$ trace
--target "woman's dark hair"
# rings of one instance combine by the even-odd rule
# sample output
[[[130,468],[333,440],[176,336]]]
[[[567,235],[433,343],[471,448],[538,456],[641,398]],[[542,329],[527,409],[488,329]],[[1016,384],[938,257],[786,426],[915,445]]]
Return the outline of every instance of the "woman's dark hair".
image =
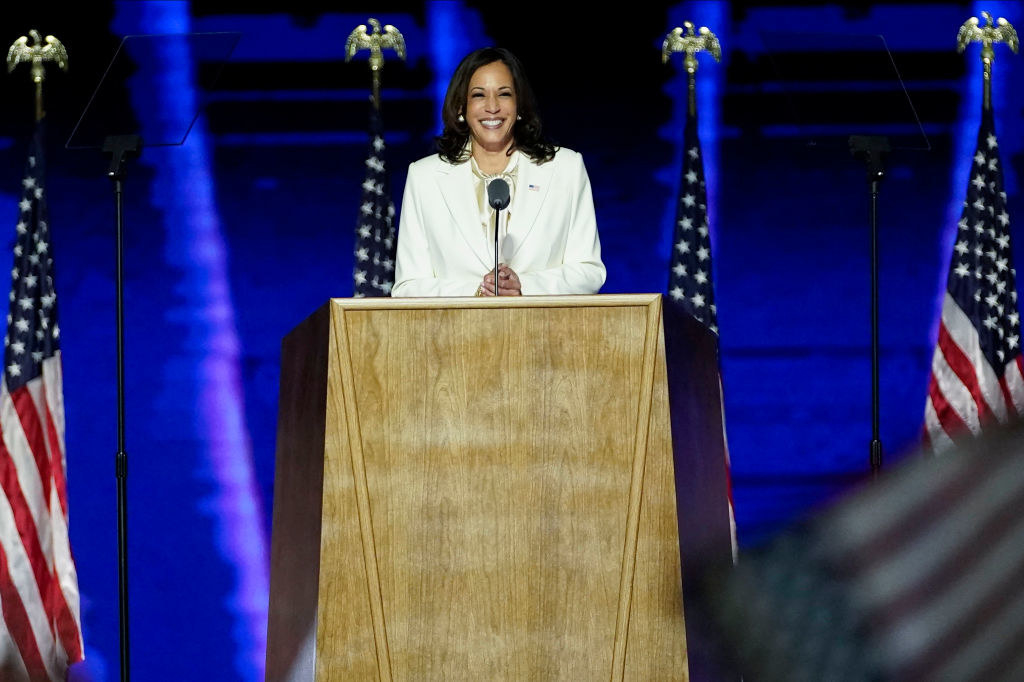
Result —
[[[485,47],[472,52],[463,59],[457,68],[448,86],[442,110],[443,132],[436,140],[439,155],[450,163],[461,163],[469,159],[465,149],[470,135],[469,125],[458,117],[465,112],[470,80],[478,68],[499,61],[505,64],[511,72],[519,119],[513,125],[514,144],[508,151],[519,150],[539,164],[554,159],[556,148],[542,133],[542,126],[534,96],[521,63],[511,52],[503,48]]]

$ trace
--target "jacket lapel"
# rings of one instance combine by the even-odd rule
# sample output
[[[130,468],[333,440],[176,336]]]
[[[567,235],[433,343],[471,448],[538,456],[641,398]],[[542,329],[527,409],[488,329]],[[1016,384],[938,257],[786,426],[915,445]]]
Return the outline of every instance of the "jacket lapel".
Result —
[[[482,231],[475,195],[470,163],[468,161],[457,164],[443,164],[437,176],[437,183],[443,200],[449,211],[458,231],[466,242],[469,248],[488,271],[493,268],[493,255],[489,255],[487,242]]]
[[[525,154],[520,157],[516,191],[511,207],[511,222],[509,238],[513,240],[511,247],[503,249],[504,253],[508,254],[507,261],[511,260],[520,249],[537,223],[541,210],[551,186],[554,161],[538,165]]]

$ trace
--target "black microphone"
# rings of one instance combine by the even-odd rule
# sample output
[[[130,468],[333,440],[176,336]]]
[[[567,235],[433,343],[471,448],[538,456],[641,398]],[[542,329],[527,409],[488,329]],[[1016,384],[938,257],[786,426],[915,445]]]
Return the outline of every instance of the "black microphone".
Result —
[[[504,180],[500,178],[494,178],[487,186],[488,202],[491,207],[497,210],[503,210],[509,205],[510,199],[510,189],[508,183]]]
[[[500,178],[494,178],[487,186],[488,202],[491,207],[495,209],[494,229],[495,233],[494,252],[494,284],[495,296],[499,295],[498,286],[499,250],[499,235],[498,228],[500,211],[508,206],[510,202],[510,189],[508,183],[504,180]]]

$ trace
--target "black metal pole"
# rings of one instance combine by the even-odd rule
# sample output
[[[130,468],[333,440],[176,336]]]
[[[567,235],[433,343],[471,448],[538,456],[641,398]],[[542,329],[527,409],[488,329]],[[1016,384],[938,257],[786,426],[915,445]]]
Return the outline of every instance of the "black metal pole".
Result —
[[[499,248],[499,235],[498,231],[499,223],[500,208],[495,208],[495,219],[494,223],[495,229],[494,252],[494,278],[495,296],[500,295],[498,287]]]
[[[111,163],[107,175],[113,183],[115,198],[115,246],[116,346],[117,414],[117,451],[115,457],[115,473],[117,480],[118,570],[120,662],[122,682],[128,682],[130,675],[129,608],[127,532],[127,455],[125,441],[124,283],[123,264],[123,194],[124,164],[127,158],[136,156],[141,152],[142,142],[138,135],[107,136],[101,149],[111,155]]]
[[[114,183],[116,210],[116,272],[115,277],[116,305],[117,427],[117,451],[115,461],[115,468],[117,480],[118,573],[119,579],[120,657],[121,681],[129,681],[129,621],[127,535],[127,455],[125,443],[124,351],[123,268],[123,173],[110,176]]]
[[[877,478],[882,466],[882,444],[880,438],[880,400],[879,383],[880,363],[879,340],[879,274],[878,251],[878,226],[877,215],[880,176],[872,178],[871,185],[871,323],[872,345],[872,437],[870,445],[870,464],[872,476]]]
[[[882,444],[880,438],[880,398],[879,383],[880,365],[879,332],[878,213],[878,201],[880,184],[884,176],[884,158],[891,148],[887,137],[881,136],[870,136],[852,135],[849,139],[851,153],[865,162],[867,167],[867,178],[870,184],[871,202],[870,220],[871,241],[871,389],[872,433],[869,456],[870,468],[873,477],[877,477],[882,468]]]

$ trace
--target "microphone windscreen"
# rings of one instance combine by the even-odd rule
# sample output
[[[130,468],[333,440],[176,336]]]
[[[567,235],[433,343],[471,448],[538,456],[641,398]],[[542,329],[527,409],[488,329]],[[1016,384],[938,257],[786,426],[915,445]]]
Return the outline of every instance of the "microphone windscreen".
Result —
[[[488,204],[493,208],[500,210],[507,208],[510,201],[510,191],[508,183],[504,180],[500,178],[496,178],[487,185]]]

